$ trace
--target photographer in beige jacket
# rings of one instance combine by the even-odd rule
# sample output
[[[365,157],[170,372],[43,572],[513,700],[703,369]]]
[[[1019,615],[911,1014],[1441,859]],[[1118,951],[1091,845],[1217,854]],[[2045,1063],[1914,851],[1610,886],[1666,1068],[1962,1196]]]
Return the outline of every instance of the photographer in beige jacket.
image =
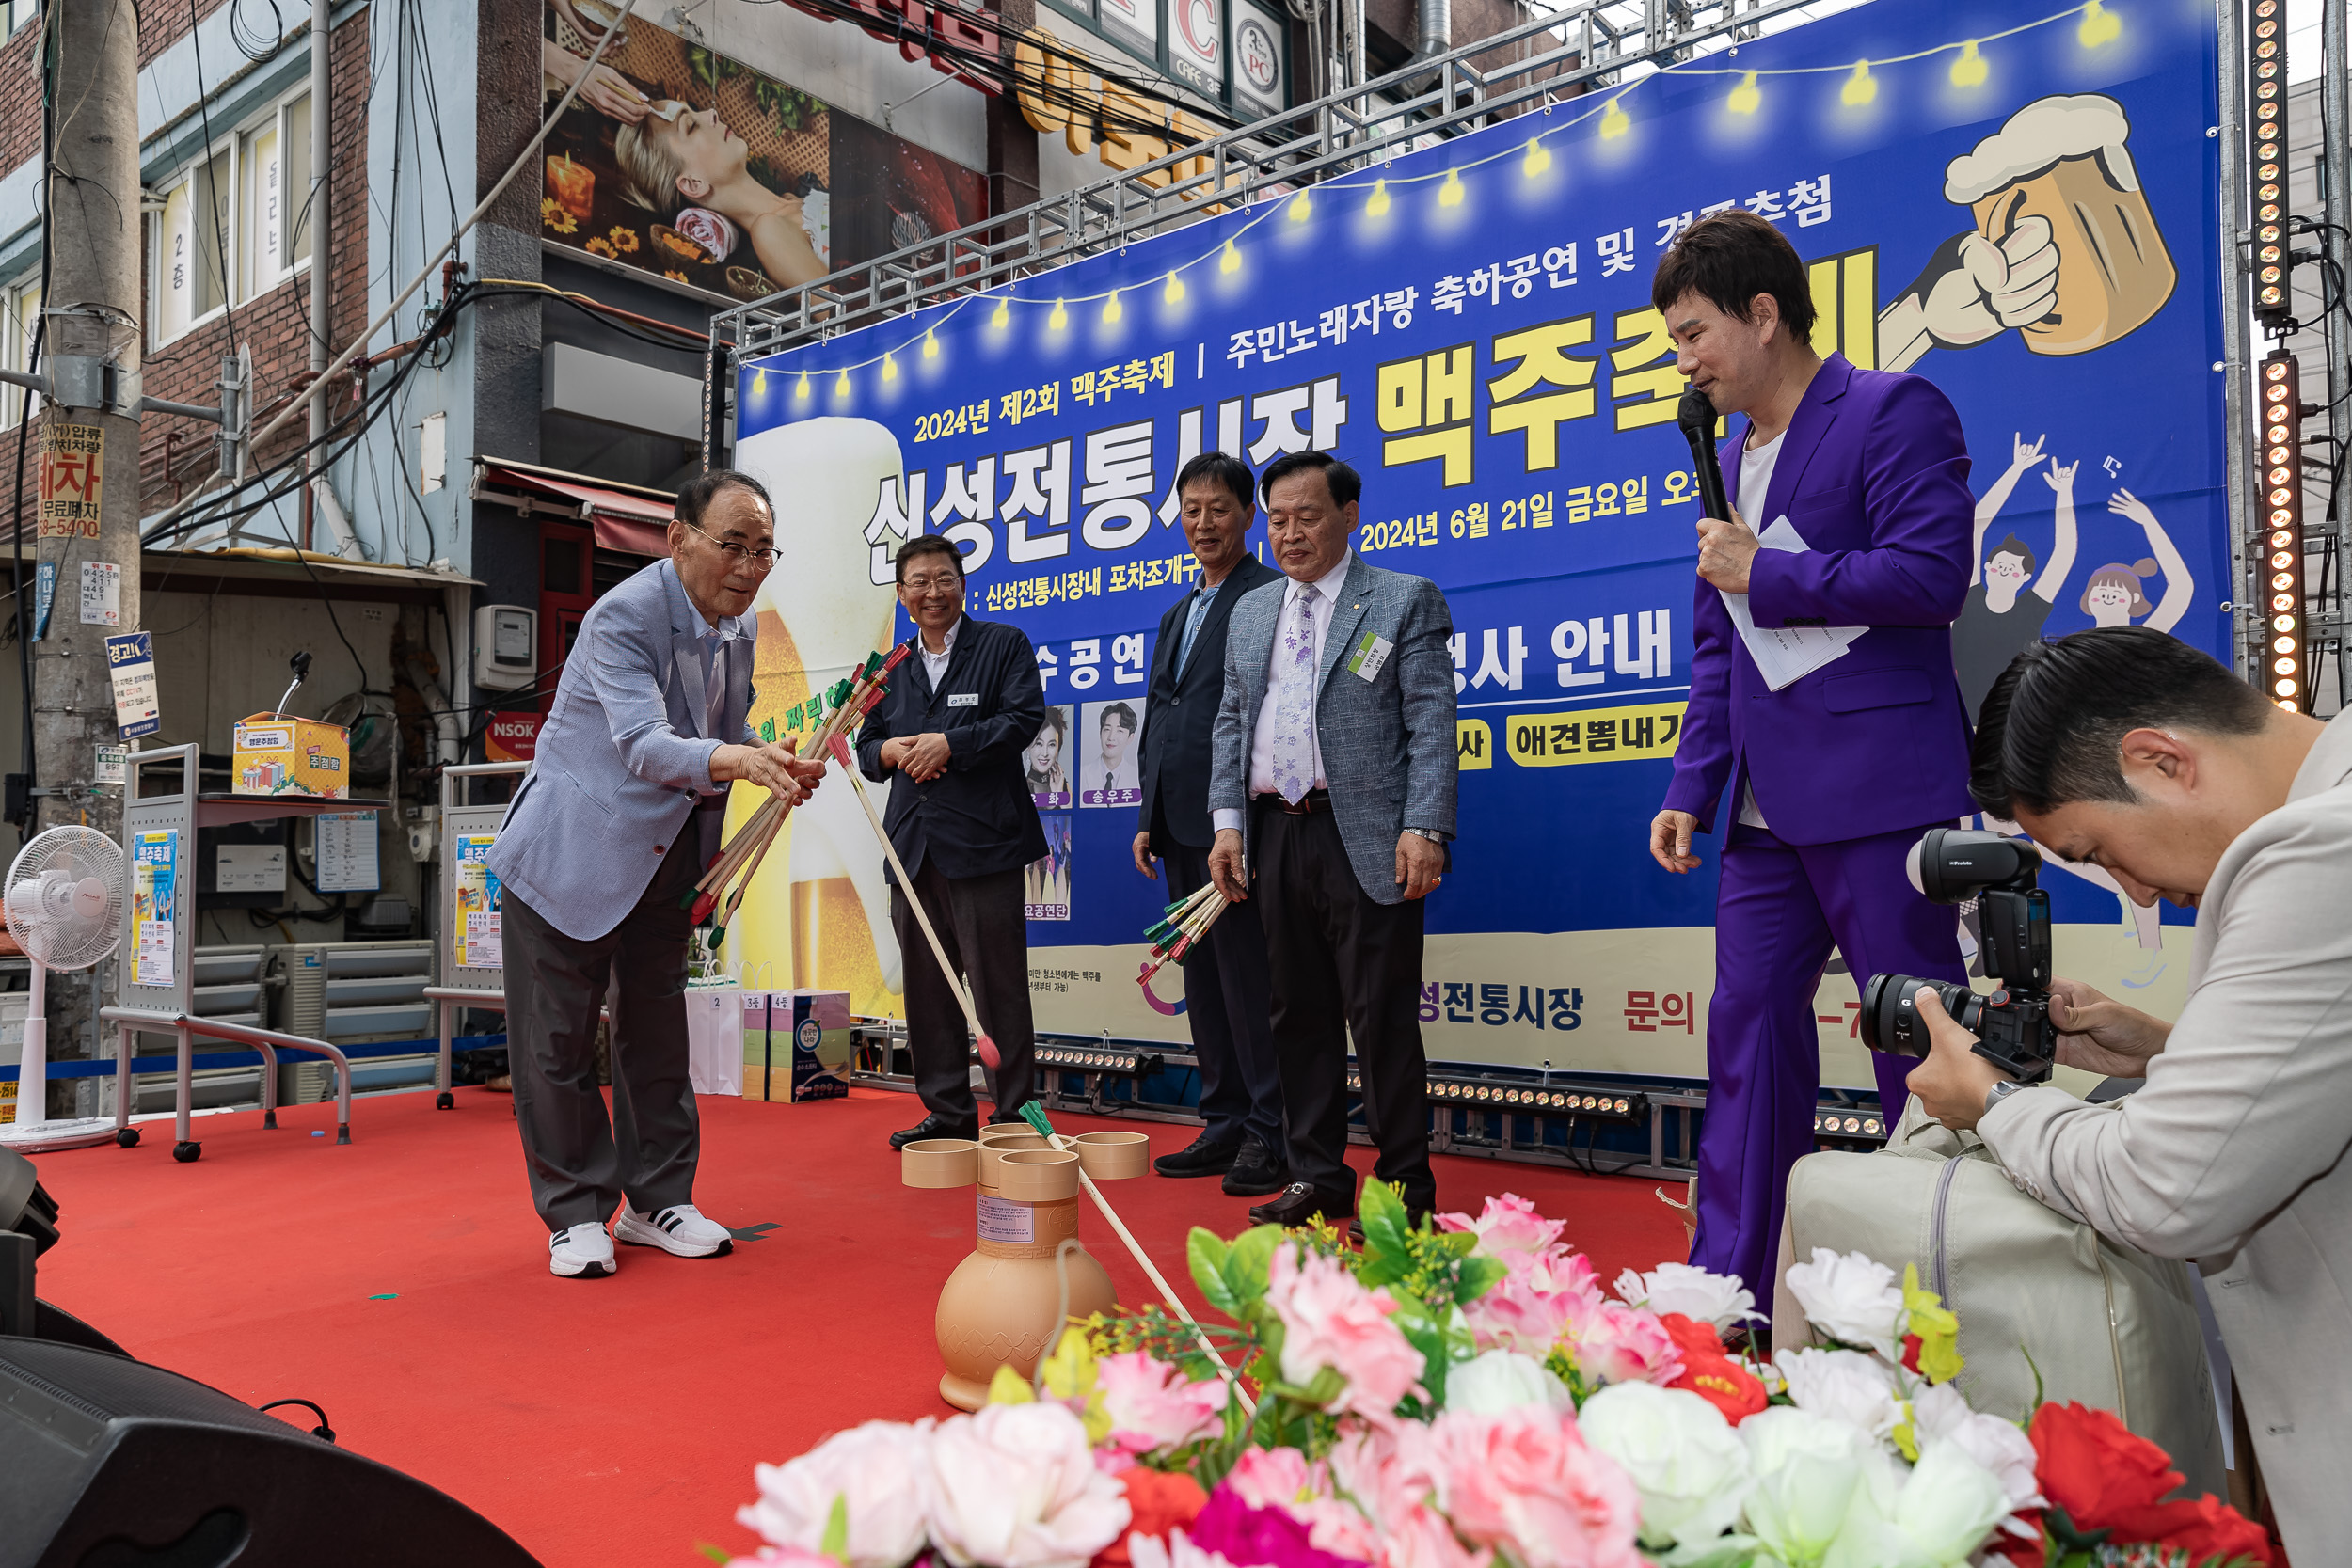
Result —
[[[2052,985],[2061,1063],[2146,1084],[2120,1101],[2089,1104],[2049,1085],[2023,1089],[1970,1050],[1975,1038],[1922,994],[1933,1051],[1909,1079],[1928,1113],[1950,1128],[1975,1128],[2022,1191],[2065,1214],[2153,1254],[2196,1260],[2233,1365],[2258,1458],[2288,1551],[2298,1562],[2338,1561],[2352,1532],[2352,1375],[2345,1372],[2352,1307],[2352,729],[2279,707],[2204,654],[2148,627],[2092,628],[2020,653],[1986,697],[1974,742],[1971,789],[1985,812],[2018,823],[2054,853],[2106,869],[2139,902],[2158,895],[2199,911],[2186,1002],[2171,1025],[2061,978]]]

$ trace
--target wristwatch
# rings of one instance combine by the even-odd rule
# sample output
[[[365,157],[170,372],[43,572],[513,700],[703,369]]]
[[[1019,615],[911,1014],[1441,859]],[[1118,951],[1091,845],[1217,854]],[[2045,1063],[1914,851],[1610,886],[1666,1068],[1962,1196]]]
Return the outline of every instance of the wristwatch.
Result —
[[[1442,835],[1435,831],[1406,826],[1404,831],[1436,843],[1442,845],[1445,841]]]
[[[1994,1084],[1988,1090],[1985,1098],[1984,1114],[1989,1115],[1994,1107],[2010,1096],[2021,1092],[2028,1086],[2013,1080],[2004,1079]]]

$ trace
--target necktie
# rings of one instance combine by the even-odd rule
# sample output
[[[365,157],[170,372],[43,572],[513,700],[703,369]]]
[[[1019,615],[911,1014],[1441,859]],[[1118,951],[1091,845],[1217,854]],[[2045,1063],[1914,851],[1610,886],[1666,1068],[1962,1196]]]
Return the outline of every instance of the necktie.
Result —
[[[1190,657],[1207,609],[1213,598],[1215,590],[1203,588],[1195,590],[1194,601],[1188,612],[1180,645],[1176,673],[1180,676],[1188,666]]]
[[[723,739],[728,738],[723,734],[727,698],[726,660],[723,635],[713,633],[704,638],[705,658],[706,736],[711,738]]]
[[[1275,783],[1285,800],[1295,805],[1310,791],[1313,784],[1314,692],[1316,667],[1314,607],[1320,597],[1318,588],[1311,584],[1301,587],[1279,645],[1276,663],[1276,715],[1271,757]]]

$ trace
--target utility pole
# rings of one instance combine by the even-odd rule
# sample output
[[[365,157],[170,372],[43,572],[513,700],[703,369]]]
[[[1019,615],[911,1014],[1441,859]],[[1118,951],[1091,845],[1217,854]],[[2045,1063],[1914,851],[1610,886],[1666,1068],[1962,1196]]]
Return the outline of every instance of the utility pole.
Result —
[[[47,634],[34,648],[34,822],[40,828],[82,821],[119,839],[124,790],[94,788],[97,747],[119,745],[106,639],[140,628],[139,420],[142,332],[139,140],[135,96],[138,24],[134,0],[80,0],[43,9],[54,51],[53,150],[43,204],[50,225],[49,283],[44,301],[44,364],[53,390],[40,414],[37,562],[55,575],[55,596]],[[79,1057],[91,1040],[101,965],[88,985],[61,985],[49,992],[53,1055]],[[119,625],[83,623],[84,576],[119,594]]]

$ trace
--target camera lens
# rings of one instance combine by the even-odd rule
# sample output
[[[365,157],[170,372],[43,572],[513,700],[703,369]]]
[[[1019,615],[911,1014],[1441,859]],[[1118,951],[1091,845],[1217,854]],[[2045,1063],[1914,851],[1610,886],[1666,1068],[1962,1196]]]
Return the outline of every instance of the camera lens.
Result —
[[[1912,975],[1883,974],[1872,975],[1864,990],[1860,1022],[1861,1038],[1869,1049],[1886,1053],[1921,1057],[1928,1055],[1931,1041],[1918,1019],[1914,998],[1920,989],[1933,990],[1948,1014],[1973,1031],[1981,1001],[1966,986],[1942,983]]]

